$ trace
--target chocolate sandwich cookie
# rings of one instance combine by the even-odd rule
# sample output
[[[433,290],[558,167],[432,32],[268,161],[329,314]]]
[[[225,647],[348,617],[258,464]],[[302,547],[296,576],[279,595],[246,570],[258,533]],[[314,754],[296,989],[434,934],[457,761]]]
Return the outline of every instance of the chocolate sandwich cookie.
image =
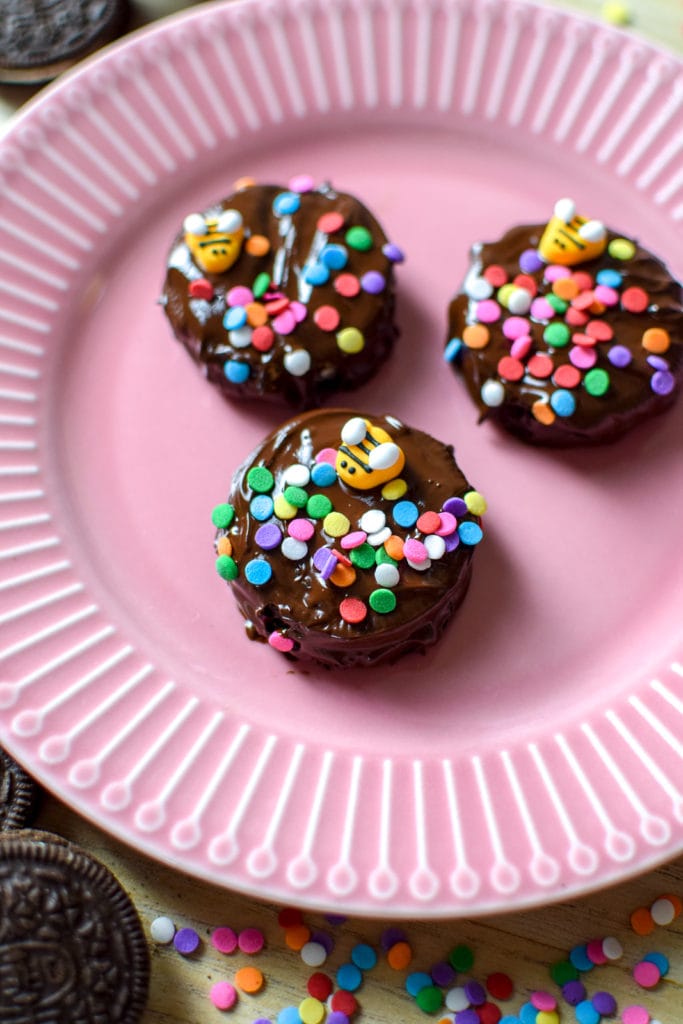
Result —
[[[362,415],[343,409],[305,413],[289,421],[266,439],[236,473],[228,502],[215,507],[217,571],[229,584],[252,637],[259,636],[281,653],[335,667],[372,666],[412,651],[423,651],[437,641],[466,593],[470,580],[473,550],[482,538],[480,518],[486,507],[483,497],[472,488],[455,462],[453,448],[391,417]]]
[[[450,304],[446,358],[463,378],[482,415],[529,442],[553,447],[612,441],[643,420],[673,405],[683,382],[683,298],[681,287],[663,263],[636,241],[606,228],[601,222],[581,217],[571,200],[559,200],[549,224],[512,227],[498,242],[473,246],[469,271],[460,292]]]
[[[149,974],[149,957],[144,933],[133,904],[112,874],[83,850],[52,835],[31,830],[0,835],[0,1021],[9,1024],[137,1024],[146,1003]]]
[[[0,833],[23,828],[32,820],[40,792],[39,788],[30,776],[0,747]]]
[[[121,33],[125,27],[128,14],[127,0],[2,0],[0,18],[0,81],[4,83],[21,84],[38,83],[50,80]]]
[[[314,407],[327,394],[361,385],[382,367],[398,334],[394,322],[394,264],[404,259],[400,250],[390,242],[373,214],[356,197],[335,191],[330,184],[315,186],[312,178],[301,174],[284,187],[241,182],[236,192],[211,209],[188,215],[172,246],[161,301],[174,332],[213,383],[228,397],[282,401],[296,408]]]

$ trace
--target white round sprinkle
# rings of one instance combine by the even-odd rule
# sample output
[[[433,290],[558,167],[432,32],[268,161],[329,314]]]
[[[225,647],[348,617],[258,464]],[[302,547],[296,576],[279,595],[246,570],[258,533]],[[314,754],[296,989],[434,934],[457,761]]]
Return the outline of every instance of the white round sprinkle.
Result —
[[[431,567],[431,560],[428,556],[424,562],[418,563],[414,562],[410,559],[406,559],[407,564],[412,568],[417,570],[421,572],[425,571]]]
[[[367,542],[374,547],[378,547],[385,543],[391,535],[391,528],[387,526],[382,528],[382,529],[367,536]]]
[[[365,512],[361,517],[359,523],[359,528],[368,534],[375,533],[383,528],[386,523],[386,517],[385,513],[378,509],[372,509]]]
[[[293,561],[298,561],[306,557],[308,550],[308,545],[304,542],[288,536],[283,540],[280,551],[288,558]]]
[[[291,374],[295,376],[301,376],[309,371],[311,364],[311,357],[309,352],[304,349],[298,349],[286,353],[283,360],[285,369]]]
[[[252,328],[245,324],[243,327],[232,330],[228,332],[228,337],[232,346],[239,349],[248,347],[251,343],[252,339]]]
[[[398,568],[390,563],[381,563],[375,570],[375,579],[379,586],[391,588],[395,587],[399,582],[400,576]]]
[[[458,1012],[469,1008],[470,1002],[463,987],[455,987],[446,992],[445,1003],[446,1007],[451,1011]]]
[[[327,952],[324,946],[320,943],[314,941],[310,941],[303,946],[300,953],[301,958],[308,967],[318,967],[325,963],[327,956]]]
[[[510,312],[516,315],[521,315],[527,313],[531,307],[532,297],[531,293],[526,288],[516,288],[510,293],[507,305]]]
[[[345,423],[341,431],[341,438],[345,445],[355,445],[361,442],[365,437],[367,430],[366,423],[362,417],[354,417]]]
[[[396,464],[400,456],[400,449],[394,442],[384,442],[371,451],[368,457],[368,462],[371,468],[375,470],[382,470],[390,468]]]
[[[283,475],[284,482],[288,485],[304,488],[309,484],[311,475],[309,468],[302,464],[294,464],[286,469]]]
[[[608,960],[617,960],[621,958],[623,954],[623,948],[617,937],[610,936],[603,939],[602,946],[602,951]]]
[[[423,542],[431,560],[437,560],[443,557],[446,547],[444,538],[435,534],[430,534],[424,538]]]
[[[495,407],[499,406],[503,403],[505,396],[505,390],[503,384],[499,381],[493,379],[489,379],[482,385],[480,393],[483,403],[490,407]]]
[[[161,916],[151,922],[150,931],[151,937],[156,943],[163,944],[169,944],[173,939],[176,931],[174,923],[169,917]]]
[[[490,298],[493,293],[493,287],[485,277],[481,276],[472,276],[465,283],[465,291],[469,298],[479,301]]]
[[[671,901],[665,898],[658,898],[652,905],[650,909],[651,916],[657,925],[664,926],[668,925],[675,919],[675,908]]]

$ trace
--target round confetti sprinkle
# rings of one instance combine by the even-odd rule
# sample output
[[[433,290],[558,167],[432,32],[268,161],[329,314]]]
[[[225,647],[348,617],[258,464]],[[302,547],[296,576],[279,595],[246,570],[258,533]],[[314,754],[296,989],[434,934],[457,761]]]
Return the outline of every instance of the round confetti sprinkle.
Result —
[[[340,315],[337,309],[329,305],[322,305],[316,310],[313,317],[315,323],[322,331],[331,332],[336,330],[340,321]]]
[[[543,333],[543,338],[546,343],[552,347],[557,348],[566,346],[570,340],[571,332],[568,326],[562,323],[551,323],[545,329]]]
[[[330,272],[328,267],[321,263],[314,263],[307,266],[304,271],[303,276],[305,282],[314,286],[321,286],[327,283],[330,276]]]
[[[444,351],[443,357],[446,362],[455,362],[459,361],[459,357],[462,350],[463,344],[461,340],[457,338],[454,338],[449,340]]]
[[[609,242],[608,247],[608,251],[609,255],[622,261],[628,261],[634,257],[636,250],[634,243],[627,239],[619,238]]]
[[[469,971],[474,963],[474,954],[471,948],[463,943],[454,947],[450,952],[448,956],[448,961],[456,971],[465,972]]]
[[[492,264],[484,269],[483,275],[488,282],[495,288],[499,288],[508,282],[508,275],[503,266]]]
[[[587,995],[586,988],[580,980],[571,980],[564,983],[561,989],[564,1000],[570,1005],[575,1006],[586,999]]]
[[[373,591],[370,595],[369,599],[369,603],[374,612],[381,614],[386,614],[390,613],[395,609],[397,602],[395,594],[389,589],[382,588]]]
[[[313,537],[315,530],[315,526],[310,520],[302,518],[297,518],[289,522],[287,529],[288,535],[294,538],[298,541],[305,542],[309,541]]]
[[[501,318],[502,312],[499,303],[492,299],[487,299],[477,303],[476,310],[477,319],[484,324],[496,323]]]
[[[530,997],[530,1001],[538,1010],[547,1011],[554,1011],[557,1007],[557,1001],[552,994],[544,990],[533,991]]]
[[[541,353],[537,353],[530,358],[527,364],[527,371],[533,377],[540,379],[544,379],[550,377],[553,371],[554,367],[553,361],[551,357]]]
[[[301,1024],[301,1019],[298,1008],[295,1006],[288,1006],[279,1011],[277,1018],[277,1024]]]
[[[234,986],[228,981],[219,981],[212,986],[210,990],[210,998],[213,1005],[220,1010],[226,1010],[232,1008],[235,1004],[237,1000],[237,992]]]
[[[334,211],[320,216],[317,222],[317,229],[321,232],[328,235],[338,233],[344,225],[344,217],[340,212]]]
[[[303,376],[308,372],[311,366],[311,357],[309,352],[304,349],[298,349],[286,353],[283,359],[284,368],[291,374],[295,376]]]
[[[493,408],[500,406],[503,402],[505,398],[505,388],[501,382],[493,379],[484,382],[480,390],[481,401],[487,406]]]
[[[456,976],[456,972],[449,963],[442,961],[433,965],[430,970],[430,974],[434,983],[442,987],[446,987],[454,983]]]
[[[248,363],[236,360],[228,360],[224,365],[224,374],[230,382],[238,384],[244,383],[250,377],[250,367]]]
[[[328,244],[322,250],[320,254],[320,261],[328,268],[334,270],[340,270],[344,268],[348,261],[348,251],[344,246],[337,244]]]
[[[409,974],[405,981],[405,987],[408,993],[414,997],[423,989],[432,986],[432,981],[431,976],[427,973],[423,971],[419,971]]]
[[[215,564],[218,575],[224,579],[230,581],[236,579],[239,573],[237,565],[233,558],[227,555],[220,555],[216,560]]]
[[[578,969],[570,962],[565,960],[557,962],[551,965],[549,972],[551,977],[555,983],[561,986],[570,981],[578,979],[579,975]]]
[[[640,1005],[631,1005],[622,1009],[621,1019],[623,1024],[649,1024],[650,1020],[650,1015],[646,1008]]]
[[[354,964],[362,970],[369,970],[375,967],[377,960],[377,955],[373,947],[365,943],[357,943],[351,951],[351,959]]]
[[[563,364],[556,369],[553,375],[553,383],[560,388],[574,388],[580,383],[582,376],[578,368],[570,364]]]
[[[587,372],[584,379],[584,385],[588,393],[595,397],[601,397],[608,391],[610,384],[609,374],[604,370],[600,368],[594,368]]]
[[[465,345],[470,349],[479,350],[484,348],[488,345],[490,338],[490,333],[488,328],[483,324],[469,324],[463,330],[462,335],[462,339]]]
[[[613,961],[619,960],[623,955],[623,946],[616,937],[609,936],[603,939],[602,945],[603,951],[608,960]]]
[[[307,466],[299,463],[295,463],[288,467],[285,471],[282,478],[285,484],[297,487],[304,488],[308,485],[311,476],[310,471]]]
[[[659,370],[653,374],[650,383],[651,391],[660,396],[665,396],[671,393],[675,386],[675,379],[672,373],[667,370]]]
[[[471,514],[479,516],[484,515],[487,510],[487,504],[485,498],[478,491],[474,490],[465,494],[464,499],[466,508]]]
[[[476,1010],[473,1008],[468,1008],[455,1013],[455,1024],[480,1024],[479,1017]]]
[[[348,273],[342,273],[337,276],[333,283],[334,288],[337,293],[346,298],[352,298],[359,294],[360,290],[360,283],[358,279],[355,275]]]
[[[577,1024],[599,1024],[601,1015],[595,1008],[589,1000],[583,1000],[575,1006],[575,1015]]]
[[[295,517],[298,511],[298,507],[289,502],[283,495],[278,495],[274,501],[274,510],[275,514],[279,519],[288,520]]]
[[[244,568],[244,574],[248,582],[255,586],[262,586],[268,583],[272,576],[272,566],[265,559],[257,558],[248,562]]]
[[[310,940],[311,936],[310,930],[304,923],[299,923],[285,928],[285,942],[288,947],[296,952],[300,952],[304,945]]]
[[[353,625],[361,623],[367,617],[367,608],[363,601],[355,598],[346,598],[340,603],[339,610],[341,618],[346,622]],[[338,983],[342,988],[347,987],[340,982],[338,977]]]
[[[536,249],[528,249],[523,251],[520,257],[519,262],[520,269],[525,273],[532,274],[541,269],[544,265],[542,260]]]
[[[676,916],[675,908],[672,902],[665,897],[661,897],[654,902],[650,908],[650,913],[654,922],[658,925],[662,926],[666,926],[673,922]]]
[[[151,922],[150,929],[150,935],[154,942],[164,945],[169,943],[173,940],[175,933],[175,926],[172,920],[166,916],[161,916],[156,918]]]
[[[282,192],[275,197],[272,205],[274,213],[278,216],[286,216],[296,213],[300,207],[300,200],[299,195],[293,192]]]
[[[476,1008],[480,1024],[499,1024],[502,1017],[502,1012],[497,1005],[487,1001]],[[536,1019],[538,1024],[539,1018]]]
[[[586,948],[588,956],[592,963],[597,966],[605,964],[607,962],[607,958],[604,952],[602,940],[593,940],[588,943]]]
[[[372,249],[373,245],[373,240],[371,232],[365,227],[360,225],[356,225],[349,228],[345,235],[345,240],[348,246],[354,250],[366,252]]]
[[[232,543],[229,537],[225,536],[221,536],[216,543],[216,553],[219,555],[232,555],[233,549]]]
[[[323,529],[329,536],[337,538],[345,536],[350,531],[350,520],[342,513],[333,511],[327,514],[323,520]]]
[[[634,286],[624,290],[621,295],[621,302],[622,308],[631,313],[635,314],[645,312],[649,304],[649,297],[646,291],[638,287]]]
[[[478,981],[470,980],[465,983],[464,987],[465,993],[469,1000],[471,1005],[476,1006],[482,1005],[486,1000],[486,991]]]
[[[442,991],[439,987],[432,985],[426,986],[417,993],[416,1000],[418,1006],[424,1013],[434,1013],[443,1006],[444,999]]]
[[[391,945],[387,952],[387,961],[390,967],[395,970],[404,970],[409,966],[412,960],[413,953],[410,945],[405,939],[400,939]]]
[[[359,523],[360,529],[368,534],[381,530],[385,526],[386,520],[385,513],[378,509],[370,509],[362,515]]]
[[[333,990],[333,983],[331,978],[326,974],[322,972],[316,972],[308,979],[307,986],[308,994],[324,1002],[328,999]],[[313,945],[320,946],[319,942]]]
[[[268,493],[273,490],[274,482],[274,478],[272,473],[264,466],[251,467],[247,474],[247,484],[253,490],[259,493]]]
[[[328,955],[326,949],[322,943],[314,941],[309,941],[301,949],[300,954],[303,961],[306,965],[312,967],[321,966],[326,960]],[[332,989],[330,983],[330,988],[326,995],[318,995],[317,992],[311,992],[309,979],[309,994],[313,995],[318,998],[326,999]],[[319,977],[326,978],[325,974]]]
[[[274,631],[268,635],[268,642],[270,646],[282,653],[288,653],[292,651],[294,647],[294,641],[279,631]]]
[[[518,359],[511,356],[504,356],[498,361],[497,368],[498,375],[505,380],[514,382],[522,379],[525,371],[523,363]]]
[[[661,973],[657,964],[650,961],[643,960],[635,965],[632,972],[634,980],[643,988],[654,988],[659,982],[661,978]]]
[[[611,364],[619,368],[624,368],[630,364],[632,360],[632,355],[629,349],[625,346],[616,344],[610,347],[607,356]]]
[[[274,509],[274,504],[272,499],[269,495],[259,494],[250,501],[250,514],[258,521],[264,522],[272,516]]]
[[[213,285],[206,279],[200,278],[190,282],[188,289],[190,296],[194,298],[210,301],[214,296],[214,290]]]
[[[308,996],[299,1004],[298,1011],[302,1024],[322,1024],[326,1016],[326,1011],[324,1003],[313,997]]]
[[[338,987],[347,992],[354,992],[359,988],[362,982],[362,972],[354,963],[344,963],[338,969],[336,975],[336,979]],[[354,599],[348,599],[348,601],[352,601],[363,606],[364,616],[366,611],[365,607],[361,602]]]
[[[337,344],[340,350],[348,354],[356,354],[363,350],[365,343],[364,335],[358,328],[352,327],[347,327],[336,333],[336,338]]]
[[[229,331],[234,331],[244,326],[247,321],[247,316],[246,309],[242,306],[234,306],[226,311],[223,320],[223,326]]]
[[[507,974],[500,972],[494,972],[487,977],[485,983],[489,994],[498,999],[505,1000],[509,999],[513,993],[514,988],[512,980]]]
[[[362,569],[367,569],[375,564],[375,554],[371,546],[366,541],[358,546],[353,547],[349,556],[353,565]]]
[[[287,535],[287,537],[282,541],[281,550],[282,554],[289,560],[293,562],[298,562],[307,557],[308,553],[308,547],[306,542]]]
[[[200,944],[200,938],[198,934],[194,929],[186,927],[178,930],[175,934],[173,941],[175,949],[180,953],[185,956],[193,954],[198,948]]]
[[[362,290],[369,294],[377,295],[382,293],[386,286],[385,276],[378,271],[371,270],[362,275],[360,282]]]
[[[587,954],[587,948],[586,944],[581,944],[572,948],[569,954],[569,958],[571,962],[579,971],[586,972],[593,970],[594,965]]]
[[[316,487],[325,487],[330,486],[336,482],[337,476],[334,466],[326,462],[319,462],[311,469],[311,478]]]
[[[612,1015],[616,1012],[617,1006],[617,1002],[615,998],[611,993],[604,991],[599,991],[594,994],[591,1001],[594,1007],[602,1017]]]
[[[483,539],[483,532],[481,528],[476,522],[462,522],[458,528],[458,535],[463,544],[470,546],[475,546]]]
[[[392,514],[394,521],[400,526],[406,528],[412,527],[417,521],[419,514],[418,508],[412,501],[398,501],[393,507]]]
[[[223,503],[214,507],[211,516],[213,525],[220,529],[225,529],[229,528],[234,518],[235,512],[234,508],[231,504]]]
[[[269,326],[263,325],[255,328],[252,333],[251,343],[258,351],[265,352],[270,350],[274,342],[274,332]]]
[[[670,968],[670,964],[668,958],[663,954],[659,952],[652,952],[647,954],[643,958],[643,960],[655,964],[659,970],[662,977],[666,976],[669,972]]]
[[[228,955],[234,952],[237,947],[237,935],[233,929],[229,927],[224,926],[215,929],[211,935],[211,943],[216,950],[224,954]]]
[[[554,412],[559,416],[564,417],[568,417],[572,415],[576,408],[576,400],[569,390],[559,389],[550,396],[550,404]]]
[[[235,977],[235,983],[240,990],[248,994],[256,994],[263,988],[264,982],[264,976],[258,967],[246,966],[237,970]]]

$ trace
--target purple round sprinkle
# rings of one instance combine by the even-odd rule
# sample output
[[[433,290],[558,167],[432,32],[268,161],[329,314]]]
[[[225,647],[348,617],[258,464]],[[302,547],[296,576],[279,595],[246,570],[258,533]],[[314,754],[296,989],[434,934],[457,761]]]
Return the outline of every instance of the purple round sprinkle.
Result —
[[[200,942],[200,938],[198,934],[194,929],[188,928],[182,928],[175,933],[174,940],[174,945],[177,951],[183,955],[190,955],[196,951]]]
[[[435,984],[441,987],[450,987],[456,978],[456,972],[448,962],[443,961],[434,965],[430,971],[431,976]]]
[[[673,391],[675,384],[675,377],[668,371],[660,370],[654,373],[650,381],[651,388],[655,394],[662,396],[668,395]]]
[[[460,542],[460,537],[457,530],[451,534],[443,538],[445,542],[445,551],[449,553],[456,549]]]
[[[667,360],[656,354],[650,354],[647,358],[647,363],[656,370],[660,370],[664,371],[669,370],[669,364]]]
[[[282,539],[282,533],[279,527],[274,523],[270,523],[262,526],[256,531],[255,538],[256,544],[265,550],[272,550],[280,546]]]
[[[393,243],[388,242],[383,245],[382,250],[383,254],[392,262],[397,263],[402,263],[405,258],[403,251],[398,246]]]
[[[336,556],[332,550],[328,548],[320,548],[314,553],[313,562],[314,566],[324,579],[328,579],[334,572],[336,568],[338,560]]]
[[[575,1006],[586,999],[587,992],[583,983],[579,980],[571,980],[562,985],[562,996],[569,1005]]]
[[[617,1008],[617,1002],[614,996],[610,993],[601,991],[594,994],[591,1001],[595,1010],[603,1016],[608,1016],[614,1014]]]
[[[480,983],[474,980],[471,980],[465,983],[464,988],[465,994],[473,1006],[478,1006],[484,1004],[487,999],[486,991]]]
[[[521,255],[519,261],[520,269],[525,273],[533,273],[541,269],[544,265],[543,261],[540,257],[537,250],[533,249],[526,249]]]
[[[381,948],[386,952],[394,945],[399,942],[406,941],[407,937],[406,933],[400,928],[392,926],[385,929],[382,933],[380,939]]]
[[[332,954],[335,945],[334,940],[329,934],[321,931],[313,931],[311,934],[310,941],[318,943],[323,946],[328,956]]]
[[[464,1010],[456,1012],[455,1017],[455,1024],[480,1024],[479,1017],[475,1009],[470,1007]]]
[[[361,276],[360,280],[361,288],[366,292],[370,294],[380,294],[385,288],[386,282],[384,277],[379,271],[369,271]]]
[[[347,1015],[340,1011],[333,1011],[327,1016],[326,1020],[327,1024],[349,1024],[349,1019]]]
[[[632,362],[632,357],[631,353],[627,347],[622,345],[614,345],[609,350],[607,354],[610,362],[616,367],[621,368],[628,366]]]
[[[455,497],[447,499],[443,506],[443,511],[448,512],[457,517],[465,515],[468,511],[466,503],[462,498]]]

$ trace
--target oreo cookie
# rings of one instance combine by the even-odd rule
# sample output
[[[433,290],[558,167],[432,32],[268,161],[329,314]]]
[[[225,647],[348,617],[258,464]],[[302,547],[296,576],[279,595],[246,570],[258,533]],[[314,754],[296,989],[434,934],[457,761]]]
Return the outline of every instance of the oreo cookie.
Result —
[[[149,955],[144,933],[132,902],[110,871],[80,848],[48,833],[29,830],[0,835],[0,1019],[6,1024],[138,1024],[146,1003],[149,981]]]
[[[128,16],[128,0],[2,0],[0,23],[0,82],[16,84],[40,83],[50,80],[79,60],[113,39],[124,30]]]
[[[38,786],[4,750],[0,747],[0,832],[7,832],[23,828],[32,821],[40,792]]]

